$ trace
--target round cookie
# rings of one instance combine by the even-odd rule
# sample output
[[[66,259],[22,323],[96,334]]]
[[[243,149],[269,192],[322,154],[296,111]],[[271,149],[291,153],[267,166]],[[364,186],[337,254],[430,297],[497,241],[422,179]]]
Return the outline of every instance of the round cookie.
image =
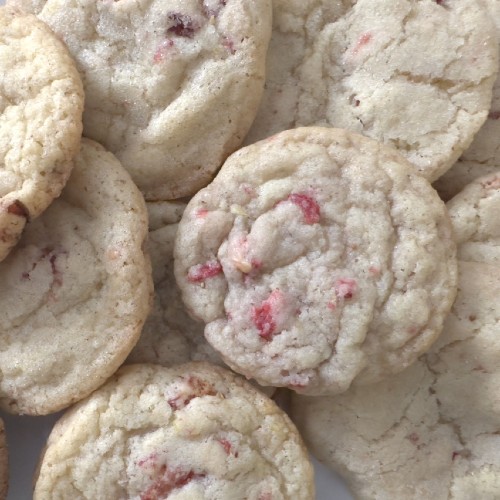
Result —
[[[202,0],[129,0],[97,2],[93,0],[48,0],[39,16],[68,44],[83,79],[86,95],[84,118],[84,134],[104,145],[118,157],[148,200],[167,200],[191,194],[207,184],[228,155],[240,145],[257,111],[264,83],[265,56],[271,29],[271,0]]]
[[[78,150],[82,129],[83,94],[82,83],[75,66],[66,48],[47,26],[32,15],[23,14],[12,8],[0,6],[0,63],[2,70],[0,77],[0,260],[3,260],[19,239],[27,222],[37,217],[59,195],[71,172],[73,158]]]
[[[137,341],[143,324],[149,312],[152,293],[151,265],[142,248],[147,234],[147,214],[143,198],[127,173],[112,154],[90,140],[83,140],[81,152],[76,158],[73,172],[61,196],[36,220],[27,227],[18,245],[0,265],[0,302],[3,313],[0,319],[0,406],[11,413],[45,414],[57,411],[82,398],[101,385],[122,363]]]
[[[467,147],[486,118],[490,103],[492,86],[496,75],[498,43],[493,25],[479,2],[439,0],[350,0],[339,2],[328,0],[273,0],[273,32],[268,53],[266,87],[259,112],[244,143],[249,144],[279,131],[299,126],[318,125],[345,128],[371,137],[397,149],[429,180],[434,181],[447,170]]]
[[[54,428],[40,462],[34,493],[34,500],[61,498],[140,498],[144,500],[171,498],[218,500],[263,500],[270,499],[309,500],[314,498],[313,470],[300,436],[284,412],[272,401],[239,377],[219,367],[203,363],[190,363],[169,369],[155,365],[133,365],[123,368],[104,386],[65,414]]]
[[[334,128],[303,128],[287,131],[236,152],[226,162],[214,181],[191,199],[179,225],[174,256],[176,278],[189,312],[206,322],[205,336],[230,367],[263,385],[286,386],[308,395],[344,392],[354,380],[364,384],[404,369],[429,347],[439,333],[456,293],[456,259],[449,218],[444,205],[427,181],[414,173],[405,159],[392,150],[368,138]]]
[[[398,376],[370,386],[353,388],[338,397],[312,398],[293,394],[291,414],[312,453],[324,463],[341,473],[347,481],[355,497],[359,499],[377,499],[494,500],[500,498],[500,347],[498,335],[500,328],[500,269],[497,265],[459,261],[459,292],[451,313],[445,323],[444,331],[430,351]]]
[[[157,363],[167,366],[175,365],[190,361],[203,360],[222,365],[222,360],[205,339],[203,335],[204,323],[196,321],[189,316],[180,297],[180,291],[176,285],[173,268],[173,257],[174,241],[178,225],[186,204],[181,202],[148,202],[149,224],[148,250],[151,257],[155,295],[152,310],[145,323],[138,342],[127,359],[127,363]]]
[[[0,499],[3,500],[7,498],[9,475],[8,452],[6,439],[4,422],[0,418]]]
[[[446,204],[450,215],[458,247],[458,256],[460,260],[486,263],[500,266],[500,225],[499,221],[500,207],[500,170],[497,168],[497,172],[475,180],[467,186]]]
[[[486,121],[474,138],[473,142],[453,167],[435,182],[434,186],[444,201],[448,201],[457,194],[468,184],[478,177],[497,171],[500,165],[500,77],[494,83],[491,108]],[[489,12],[491,19],[495,22],[497,35],[500,35],[500,3],[496,0],[482,0]]]

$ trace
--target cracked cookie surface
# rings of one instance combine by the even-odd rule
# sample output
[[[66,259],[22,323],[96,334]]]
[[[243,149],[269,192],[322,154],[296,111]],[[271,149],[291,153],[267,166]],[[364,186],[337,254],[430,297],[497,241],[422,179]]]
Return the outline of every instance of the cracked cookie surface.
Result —
[[[54,428],[42,457],[34,494],[35,500],[67,498],[124,498],[147,500],[159,499],[256,500],[309,500],[315,496],[312,468],[298,432],[283,411],[272,401],[258,392],[241,378],[221,368],[204,363],[189,363],[169,369],[153,365],[131,365],[123,368],[104,386],[65,414]]]
[[[147,234],[147,213],[142,196],[127,173],[113,155],[94,142],[84,139],[71,176],[61,196],[36,220],[27,227],[18,245],[0,265],[0,302],[3,313],[0,319],[0,406],[12,413],[43,414],[54,412],[82,398],[101,385],[122,363],[139,337],[140,331],[149,311],[152,288],[150,263],[141,249]]]
[[[474,138],[473,142],[456,163],[441,177],[433,185],[443,199],[447,201],[457,194],[468,184],[478,177],[492,173],[498,170],[500,166],[500,77],[494,83],[491,107],[486,121]],[[493,21],[495,22],[497,34],[500,38],[500,3],[496,0],[483,0]]]
[[[238,147],[249,127],[259,104],[264,82],[265,57],[271,28],[271,0],[180,0],[127,0],[113,1],[77,0],[49,0],[39,15],[67,44],[81,74],[85,89],[84,134],[102,144],[117,156],[149,201],[166,200],[191,194],[207,184],[228,155]]]
[[[443,204],[426,180],[420,177],[400,155],[370,139],[338,129],[304,128],[281,133],[237,152],[228,159],[214,181],[191,199],[179,225],[175,250],[175,275],[189,312],[206,322],[205,336],[230,367],[264,385],[287,386],[299,392],[314,394],[343,392],[355,380],[366,383],[404,369],[432,344],[441,329],[456,292],[456,259],[449,218]]]
[[[378,140],[399,150],[429,180],[435,180],[446,171],[469,145],[488,113],[492,87],[497,71],[497,41],[493,25],[479,3],[466,0],[453,1],[415,0],[345,0],[338,2],[327,0],[274,0],[273,5],[273,32],[268,55],[266,86],[260,110],[245,142],[250,143],[280,131],[300,126],[316,125],[346,128]]]
[[[78,151],[82,129],[83,94],[82,83],[75,66],[66,48],[47,26],[32,15],[23,14],[12,8],[0,6],[0,63],[3,69],[0,78],[0,260],[4,259],[11,249],[18,241],[27,222],[39,216],[60,193],[70,175],[73,157]]]
[[[293,395],[291,414],[310,449],[317,458],[343,475],[357,498],[375,500],[394,498],[414,499],[431,498],[442,500],[498,499],[500,495],[500,374],[498,362],[500,347],[498,335],[500,324],[500,270],[497,265],[459,261],[459,292],[441,335],[431,350],[408,369],[387,381],[365,387],[357,387],[337,397],[315,398]]]

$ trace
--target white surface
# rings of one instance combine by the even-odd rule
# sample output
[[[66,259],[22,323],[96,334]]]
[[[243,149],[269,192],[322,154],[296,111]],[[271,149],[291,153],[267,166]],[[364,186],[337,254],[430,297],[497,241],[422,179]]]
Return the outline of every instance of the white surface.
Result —
[[[32,496],[32,478],[41,451],[53,425],[60,414],[43,417],[14,416],[1,413],[0,415],[5,421],[9,449],[10,481],[8,500],[30,500]],[[317,492],[316,500],[352,500],[351,496],[340,478],[321,465],[315,462]]]

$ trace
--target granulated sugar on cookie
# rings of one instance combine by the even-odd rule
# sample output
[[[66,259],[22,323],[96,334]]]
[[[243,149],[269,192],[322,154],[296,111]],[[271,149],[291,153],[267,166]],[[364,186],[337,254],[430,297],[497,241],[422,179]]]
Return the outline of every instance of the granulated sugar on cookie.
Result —
[[[486,263],[500,266],[500,168],[494,173],[475,180],[467,186],[457,195],[447,203],[458,247],[458,255],[460,260]]]
[[[264,84],[265,57],[271,30],[271,0],[125,0],[117,1],[73,0],[49,0],[39,15],[68,46],[82,76],[86,93],[83,134],[101,143],[117,156],[148,200],[166,200],[191,194],[207,184],[228,155],[240,145],[257,111]]]
[[[475,137],[473,142],[454,166],[435,182],[434,186],[442,198],[447,201],[457,194],[468,184],[478,177],[492,173],[498,170],[500,166],[500,78],[497,78],[493,90],[493,95],[490,112],[486,121]],[[497,33],[500,37],[500,2],[496,0],[483,0],[489,11],[491,18],[496,24]]]
[[[180,291],[176,284],[173,269],[173,257],[174,241],[178,225],[186,204],[181,202],[147,202],[149,217],[149,228],[148,249],[152,263],[155,296],[153,308],[141,332],[141,337],[127,359],[127,363],[157,363],[167,366],[184,363],[188,361],[205,360],[222,365],[221,358],[208,343],[203,336],[204,323],[196,321],[189,316],[180,297]]]
[[[459,292],[451,313],[446,320],[445,329],[430,352],[398,376],[371,386],[351,388],[347,393],[335,397],[315,398],[294,395],[292,399],[292,416],[312,453],[321,461],[343,475],[357,499],[450,500],[497,500],[500,496],[500,348],[499,338],[500,324],[500,268],[489,264],[463,261],[459,263]]]
[[[147,214],[143,198],[129,176],[114,156],[92,141],[83,140],[81,152],[76,158],[73,172],[60,198],[54,201],[44,214],[27,227],[19,244],[0,265],[0,305],[2,312],[0,319],[0,407],[12,413],[45,414],[57,411],[84,397],[101,385],[122,363],[138,339],[143,324],[149,312],[152,293],[151,266],[142,249],[147,233]]]
[[[175,274],[187,308],[196,317],[206,322],[205,336],[230,367],[264,385],[285,386],[307,394],[329,394],[344,392],[353,381],[368,383],[404,369],[431,345],[440,332],[456,293],[456,259],[449,218],[444,205],[427,181],[414,173],[407,161],[395,152],[370,139],[341,130],[328,128],[303,128],[285,132],[238,151],[229,158],[213,182],[190,200],[179,226],[175,250]]]
[[[67,412],[55,426],[42,456],[34,493],[34,500],[51,500],[55,498],[129,498],[151,500],[163,498],[221,500],[311,500],[315,496],[312,466],[299,434],[284,412],[271,400],[257,391],[243,379],[224,369],[205,363],[190,363],[169,369],[155,365],[132,365],[120,369],[107,384]]]
[[[83,93],[82,84],[75,66],[66,48],[47,26],[32,15],[22,14],[13,9],[0,6],[0,124],[0,260],[3,260],[19,239],[27,222],[39,216],[61,191],[71,172],[73,158],[78,151],[82,129]]]
[[[340,2],[329,0],[273,0],[273,33],[267,60],[266,88],[259,113],[245,142],[250,143],[280,131],[300,126],[316,125],[341,127],[369,136],[397,149],[428,179],[433,181],[445,172],[468,146],[486,118],[490,106],[491,92],[498,65],[497,56],[498,44],[493,24],[480,2],[464,0],[349,0]]]

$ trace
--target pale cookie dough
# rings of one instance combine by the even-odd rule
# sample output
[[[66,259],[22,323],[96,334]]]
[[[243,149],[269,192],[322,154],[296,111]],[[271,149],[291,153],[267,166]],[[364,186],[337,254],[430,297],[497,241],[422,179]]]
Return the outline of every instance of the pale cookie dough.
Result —
[[[447,203],[458,247],[458,255],[460,260],[489,263],[500,266],[500,168],[495,173],[477,179],[471,183]]]
[[[0,266],[0,373],[0,406],[11,413],[44,414],[54,412],[84,397],[101,385],[122,363],[137,341],[143,324],[149,312],[152,293],[151,267],[142,247],[147,234],[147,212],[141,194],[114,156],[92,141],[83,140],[80,154],[76,157],[74,170],[62,194],[43,215],[27,227],[19,244]]]
[[[357,387],[337,397],[315,398],[293,395],[292,400],[292,415],[313,454],[323,462],[343,475],[357,499],[384,500],[400,499],[409,500],[498,500],[500,496],[500,353],[500,267],[474,262],[459,262],[459,293],[443,332],[429,353],[396,377],[371,386]]]
[[[454,166],[435,182],[434,186],[442,198],[447,201],[461,191],[465,186],[478,177],[498,171],[500,164],[500,76],[495,82],[493,89],[493,95],[490,112],[486,121],[475,137],[473,142]],[[496,0],[483,0],[489,11],[491,19],[495,22],[497,34],[500,38],[500,2]]]
[[[7,497],[9,477],[8,452],[5,431],[4,423],[2,419],[0,419],[0,500],[6,499]]]
[[[498,44],[493,24],[478,2],[467,0],[345,0],[341,2],[329,0],[273,0],[273,33],[267,60],[266,88],[258,115],[245,142],[250,143],[286,129],[307,125],[331,125],[361,133],[396,148],[407,157],[421,174],[432,181],[444,173],[468,146],[486,118],[490,103],[492,86],[496,76]]]
[[[181,300],[180,291],[176,285],[173,268],[173,257],[174,241],[178,225],[186,204],[179,202],[147,202],[149,217],[149,235],[148,248],[152,263],[155,294],[153,308],[144,326],[139,340],[127,359],[127,363],[158,363],[166,366],[170,366],[196,360],[205,360],[222,365],[221,358],[208,343],[205,339],[203,333],[205,326],[203,322],[196,321],[189,316]]]
[[[148,200],[166,200],[191,194],[207,184],[228,155],[240,145],[257,111],[264,83],[265,56],[271,31],[271,0],[133,0],[49,0],[39,15],[67,44],[82,75],[86,94],[84,117],[84,134],[100,142],[119,158]]]
[[[27,222],[39,216],[61,191],[71,172],[73,158],[78,151],[82,129],[83,94],[82,83],[74,63],[63,43],[57,39],[47,26],[32,15],[22,14],[14,9],[0,6],[0,109],[0,260],[3,260],[19,239]]]
[[[456,259],[449,218],[444,205],[427,181],[414,173],[407,161],[394,151],[370,139],[334,128],[303,128],[285,132],[238,151],[229,158],[214,181],[190,201],[179,226],[174,256],[176,278],[190,313],[206,322],[205,336],[230,367],[264,385],[287,386],[299,392],[315,394],[344,392],[355,379],[364,384],[404,369],[429,347],[441,330],[456,293]]]
[[[11,6],[28,13],[39,14],[41,11],[47,0],[6,0],[5,3],[6,5]]]
[[[189,363],[169,369],[155,365],[132,365],[121,369],[106,385],[65,414],[54,428],[41,459],[34,494],[34,500],[81,499],[202,500],[310,500],[314,498],[313,470],[299,434],[284,412],[273,402],[239,377],[219,367],[205,363]]]

